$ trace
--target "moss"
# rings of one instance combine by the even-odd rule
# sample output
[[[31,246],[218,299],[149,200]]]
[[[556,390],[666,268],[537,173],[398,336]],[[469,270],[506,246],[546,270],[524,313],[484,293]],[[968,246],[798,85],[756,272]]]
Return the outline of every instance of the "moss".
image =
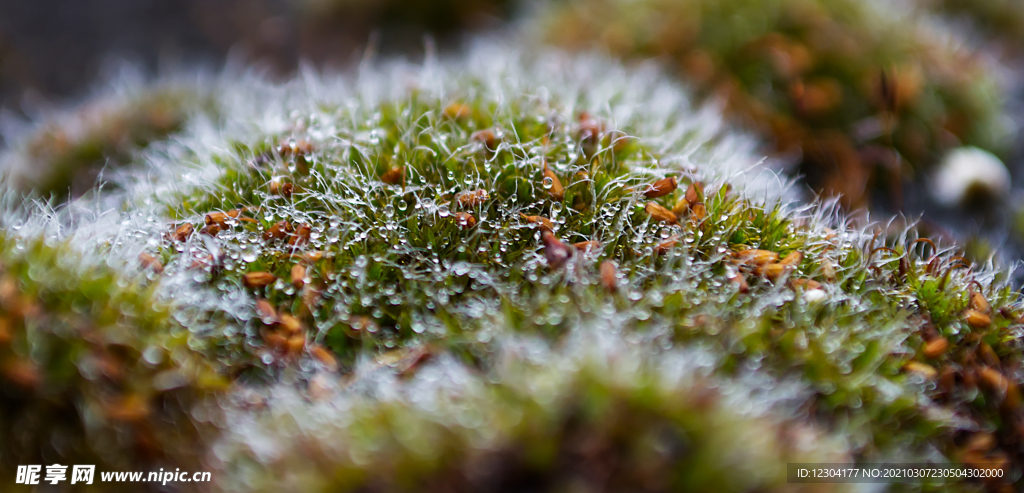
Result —
[[[100,469],[137,467],[159,463],[188,461],[194,458],[194,448],[214,429],[208,420],[193,420],[193,415],[202,411],[205,399],[224,389],[224,380],[213,373],[208,364],[196,358],[187,347],[185,332],[174,324],[165,307],[155,302],[154,291],[145,280],[126,280],[108,268],[81,265],[82,258],[66,244],[51,245],[39,239],[26,239],[5,234],[0,240],[0,463],[8,475],[21,463],[97,464]]]
[[[11,343],[13,359],[62,368],[70,382],[40,380],[36,392],[54,392],[66,402],[88,402],[91,395],[162,400],[155,382],[165,369],[184,367],[186,397],[163,410],[179,417],[210,391],[204,376],[210,367],[233,381],[212,446],[202,442],[190,458],[213,468],[221,490],[553,490],[784,489],[783,464],[802,460],[999,462],[1019,466],[1021,302],[1002,271],[974,264],[910,230],[850,225],[833,202],[800,205],[785,199],[740,152],[748,142],[722,129],[712,114],[692,109],[676,87],[599,59],[526,58],[485,46],[458,63],[430,61],[417,73],[405,65],[327,83],[313,76],[276,87],[248,79],[224,81],[219,105],[225,116],[210,135],[188,135],[126,170],[122,190],[76,202],[76,211],[113,201],[125,210],[90,216],[28,214],[34,222],[64,221],[63,246],[9,247],[21,284],[55,291],[45,313],[61,323],[32,326]],[[90,380],[69,360],[13,349],[37,336],[64,352],[92,345],[79,320],[113,340],[137,387]],[[119,440],[117,423],[102,422],[94,436]],[[108,271],[74,267],[84,250]],[[114,443],[113,456],[134,459],[132,443]],[[146,363],[149,347],[166,348],[155,369]],[[73,301],[83,296],[94,309],[85,318]],[[178,450],[157,433],[158,449]]]
[[[302,396],[279,395],[270,409],[238,417],[251,425],[240,429],[221,454],[232,459],[228,469],[245,472],[246,486],[226,485],[227,490],[277,491],[282,488],[312,491],[503,491],[519,490],[644,491],[707,490],[741,491],[785,487],[785,463],[809,460],[849,460],[823,440],[818,429],[796,422],[779,423],[729,406],[729,397],[709,379],[666,382],[656,364],[620,356],[619,361],[586,363],[574,368],[510,357],[497,384],[486,385],[475,376],[459,390],[423,395],[417,404],[357,402],[347,408],[344,426],[327,417],[336,410],[322,388],[312,405],[299,405]],[[258,452],[254,444],[269,437],[278,446],[268,454]]]
[[[596,2],[557,2],[540,17],[544,33],[554,44],[576,50],[600,46],[625,59],[659,57],[708,97],[723,98],[730,113],[771,140],[780,154],[800,153],[801,170],[819,190],[842,195],[848,206],[864,206],[871,189],[890,195],[893,207],[901,208],[898,191],[904,179],[927,168],[953,146],[972,145],[995,151],[1006,150],[1000,139],[1000,90],[983,65],[967,50],[948,46],[914,14],[901,13],[865,2],[841,0],[715,1],[623,1]]]
[[[52,196],[59,202],[80,196],[93,189],[104,170],[110,171],[135,159],[137,153],[153,142],[164,140],[179,130],[193,111],[210,111],[210,101],[192,86],[152,87],[138,93],[118,94],[90,101],[75,110],[72,114],[50,119],[33,130],[31,135],[20,143],[20,148],[6,156],[7,173],[12,175],[11,184],[22,191],[33,193],[45,198]]]
[[[872,236],[834,223],[829,208],[795,211],[735,193],[707,167],[683,171],[659,165],[674,160],[670,150],[654,151],[628,123],[612,128],[606,115],[566,112],[573,102],[489,94],[472,80],[441,99],[414,92],[375,106],[320,105],[306,128],[291,133],[255,136],[218,160],[225,173],[209,190],[185,198],[172,212],[191,226],[191,235],[165,241],[159,253],[171,276],[200,271],[201,283],[242,289],[267,302],[247,330],[210,336],[221,347],[244,347],[243,367],[278,371],[304,360],[355,372],[360,358],[384,358],[407,351],[449,356],[486,374],[497,364],[495,342],[514,334],[539,337],[559,345],[599,313],[615,322],[616,329],[669,346],[708,348],[717,378],[737,378],[751,369],[802,382],[811,390],[804,404],[813,418],[849,439],[855,460],[922,454],[932,446],[954,461],[978,460],[961,447],[975,428],[1004,437],[988,456],[997,461],[1015,460],[1019,451],[1011,436],[1020,403],[1015,384],[1007,391],[968,382],[991,369],[1007,378],[1021,359],[1016,341],[1020,301],[1008,286],[976,271],[950,250],[936,251],[909,231]],[[372,462],[321,474],[375,482],[391,475]],[[405,471],[415,486],[438,481],[455,464]],[[646,197],[651,183],[674,177],[680,186],[661,197]],[[679,211],[678,223],[669,223],[650,203]],[[554,235],[545,238],[543,221],[528,216],[548,217]],[[992,306],[985,309],[970,299],[974,290]],[[220,261],[205,256],[216,242]],[[964,315],[984,311],[985,324]],[[600,266],[607,260],[615,266],[610,277]],[[388,433],[366,424],[382,441]],[[571,421],[573,403],[559,417]],[[395,427],[416,417],[395,417]],[[219,223],[216,234],[199,230]],[[983,363],[979,353],[997,355]]]

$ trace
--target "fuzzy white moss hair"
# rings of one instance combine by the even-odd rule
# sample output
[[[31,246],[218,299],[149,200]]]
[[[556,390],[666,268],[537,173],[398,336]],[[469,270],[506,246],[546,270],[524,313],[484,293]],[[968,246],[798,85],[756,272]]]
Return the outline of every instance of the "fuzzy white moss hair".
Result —
[[[414,90],[442,101],[463,93],[468,84],[488,102],[500,104],[508,99],[525,97],[554,104],[552,110],[569,119],[583,110],[608,118],[610,126],[635,128],[652,149],[667,154],[663,164],[666,169],[691,170],[698,158],[708,179],[730,180],[754,197],[775,201],[781,198],[796,198],[788,180],[778,175],[756,152],[756,140],[727,126],[716,104],[695,106],[682,88],[662,75],[653,63],[626,67],[599,55],[571,56],[555,52],[529,54],[491,42],[477,42],[466,55],[440,59],[430,56],[422,63],[394,61],[364,64],[351,73],[321,75],[309,67],[285,84],[270,83],[256,73],[232,74],[214,82],[221,115],[220,122],[198,120],[161,153],[151,153],[143,158],[153,190],[140,183],[124,184],[131,189],[139,188],[132,196],[176,196],[198,188],[208,188],[222,168],[213,161],[238,140],[252,141],[254,135],[269,138],[309,126],[323,133],[331,124],[340,129],[350,122],[334,122],[320,111],[324,107],[344,106],[351,111],[346,117],[356,119],[374,114],[382,102],[400,100]],[[328,120],[315,123],[308,121],[311,114]],[[191,171],[183,176],[181,168]],[[126,178],[111,177],[114,182]]]

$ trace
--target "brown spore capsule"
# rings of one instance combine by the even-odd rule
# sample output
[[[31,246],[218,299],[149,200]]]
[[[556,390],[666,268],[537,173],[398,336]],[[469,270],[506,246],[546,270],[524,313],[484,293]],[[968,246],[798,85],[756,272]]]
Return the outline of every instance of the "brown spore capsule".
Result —
[[[257,288],[266,286],[274,282],[278,278],[269,272],[261,271],[248,273],[243,275],[243,281],[244,285],[250,288]]]
[[[391,168],[381,175],[380,180],[384,183],[392,185],[396,185],[404,183],[405,177],[405,167],[399,166]]]
[[[190,223],[184,223],[175,229],[173,236],[176,241],[182,242],[186,241],[192,234],[194,230],[194,226]]]
[[[661,179],[648,186],[644,193],[647,198],[655,198],[664,196],[669,194],[676,190],[678,184],[675,177],[667,177],[662,179]]]
[[[470,229],[474,227],[477,223],[477,219],[471,214],[467,212],[459,212],[454,215],[457,224],[463,229]]]
[[[602,284],[608,291],[613,292],[617,290],[618,286],[618,279],[617,268],[614,262],[609,260],[604,260],[600,266],[600,275]]]
[[[535,215],[530,215],[520,214],[521,217],[526,221],[532,224],[536,224],[541,228],[549,231],[553,231],[554,225],[550,219],[541,216]]]
[[[463,208],[472,208],[484,204],[489,198],[489,194],[486,190],[478,189],[459,193],[456,197],[456,203]]]
[[[645,206],[645,210],[651,217],[657,221],[666,223],[671,225],[673,224],[677,224],[678,220],[676,215],[671,211],[660,205],[654,202],[648,202]]]
[[[557,202],[561,202],[564,198],[564,188],[556,174],[549,168],[546,161],[544,161],[543,170],[543,181],[542,185],[546,189],[548,194],[551,199]]]
[[[292,285],[297,288],[301,288],[305,283],[306,273],[306,267],[300,263],[296,263],[291,269],[290,273],[291,281]]]
[[[148,269],[158,274],[163,273],[164,267],[160,261],[152,255],[145,253],[140,253],[138,258],[140,263],[144,269]]]
[[[545,257],[552,268],[558,268],[565,264],[572,255],[572,249],[556,237],[549,231],[542,232],[542,240],[544,244],[544,253]]]

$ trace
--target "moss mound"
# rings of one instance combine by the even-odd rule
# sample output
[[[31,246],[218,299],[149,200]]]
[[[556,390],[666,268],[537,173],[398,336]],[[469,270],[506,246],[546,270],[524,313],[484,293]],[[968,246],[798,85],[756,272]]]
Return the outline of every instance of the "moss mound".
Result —
[[[129,87],[117,87],[113,93],[94,98],[72,111],[62,114],[49,115],[44,122],[32,130],[30,135],[18,141],[4,157],[4,170],[9,176],[6,183],[23,192],[63,201],[81,196],[94,188],[104,172],[110,173],[140,157],[138,153],[152,143],[167,139],[180,129],[193,113],[211,112],[210,102],[201,89],[192,85],[170,83],[139,88],[129,83]]]
[[[559,490],[786,489],[784,464],[801,461],[923,461],[1021,465],[1020,300],[999,269],[969,264],[955,252],[905,230],[851,227],[831,203],[802,206],[785,198],[786,188],[748,154],[749,141],[730,132],[712,111],[692,108],[681,91],[647,68],[634,73],[600,58],[528,57],[484,45],[458,61],[370,68],[342,79],[304,78],[278,87],[247,79],[223,81],[218,102],[224,117],[213,132],[186,126],[181,137],[126,171],[124,184],[111,196],[124,206],[112,230],[104,216],[67,219],[86,248],[95,248],[126,280],[149,271],[149,283],[110,286],[106,293],[153,293],[174,320],[136,333],[134,361],[147,358],[148,336],[172,354],[182,345],[234,382],[214,446],[201,453],[223,491]],[[70,305],[55,305],[53,314],[76,313]],[[80,368],[66,370],[88,388]],[[142,362],[143,375],[162,375]]]
[[[82,255],[65,244],[51,245],[41,240],[5,234],[0,241],[0,444],[0,460],[6,475],[13,474],[16,465],[30,463],[95,464],[100,468],[130,468],[172,463],[197,465],[195,450],[212,428],[211,423],[193,419],[202,412],[205,400],[225,388],[225,381],[187,347],[187,332],[172,322],[165,307],[155,306],[154,289],[137,279],[126,278],[104,266],[82,266]]]

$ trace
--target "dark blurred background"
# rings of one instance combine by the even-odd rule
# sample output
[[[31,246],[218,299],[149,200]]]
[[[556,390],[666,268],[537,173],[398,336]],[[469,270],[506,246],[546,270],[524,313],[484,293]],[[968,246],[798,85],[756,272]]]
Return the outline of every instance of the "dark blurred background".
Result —
[[[131,62],[150,74],[180,66],[218,68],[228,56],[259,64],[278,76],[288,74],[302,59],[324,66],[343,66],[357,59],[372,39],[380,53],[415,53],[422,50],[424,35],[429,33],[442,47],[457,43],[465,32],[498,27],[498,19],[510,15],[508,2],[501,0],[443,0],[437,1],[355,0],[0,0],[0,106],[17,111],[25,97],[59,100],[79,97],[116,59]]]

